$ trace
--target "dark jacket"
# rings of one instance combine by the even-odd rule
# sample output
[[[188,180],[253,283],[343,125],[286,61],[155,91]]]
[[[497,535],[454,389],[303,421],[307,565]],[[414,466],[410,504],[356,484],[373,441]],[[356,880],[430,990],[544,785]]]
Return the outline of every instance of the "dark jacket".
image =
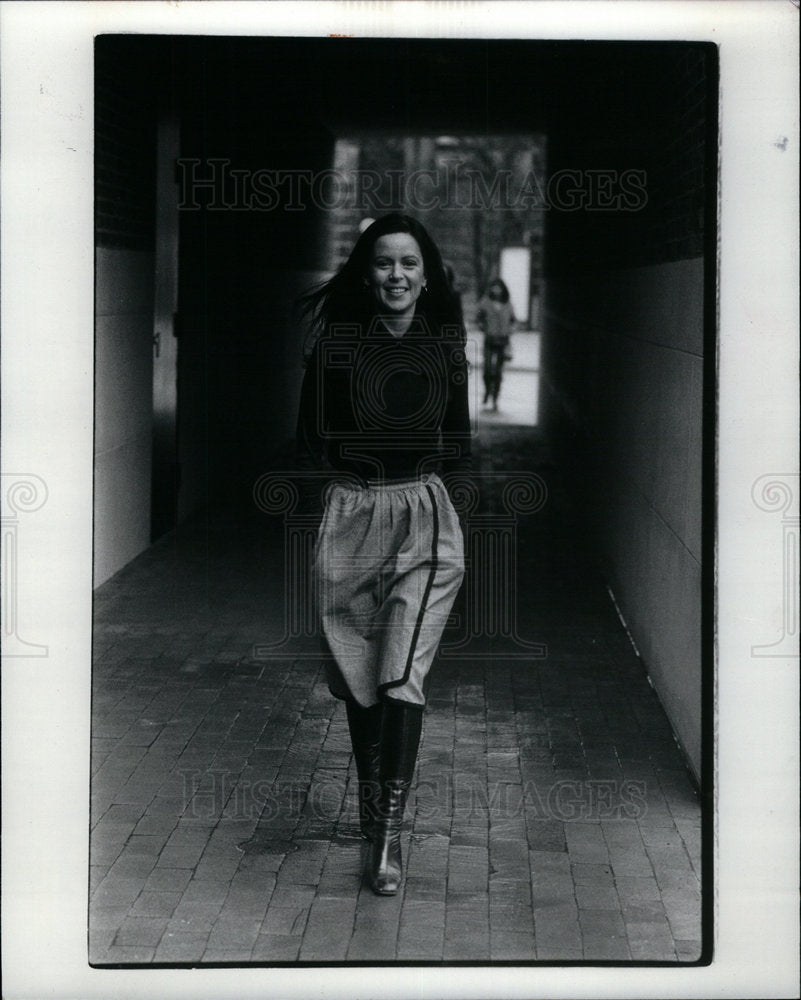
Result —
[[[353,330],[329,332],[318,338],[304,374],[297,428],[297,463],[301,478],[303,504],[306,511],[321,510],[325,481],[345,475],[359,480],[413,478],[427,472],[439,472],[447,487],[472,470],[471,437],[468,401],[468,373],[463,340],[454,334],[435,336],[419,321],[415,321],[403,337],[396,338],[378,320],[365,331]]]

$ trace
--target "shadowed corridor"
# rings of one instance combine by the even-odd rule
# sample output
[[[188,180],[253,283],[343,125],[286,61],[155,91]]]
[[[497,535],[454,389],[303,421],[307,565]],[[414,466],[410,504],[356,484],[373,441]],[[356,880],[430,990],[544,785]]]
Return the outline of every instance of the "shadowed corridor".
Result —
[[[95,592],[90,949],[92,963],[580,961],[693,961],[701,953],[700,803],[665,715],[617,615],[583,536],[584,512],[568,493],[536,428],[484,425],[475,445],[482,496],[477,514],[501,511],[503,475],[522,471],[539,475],[548,492],[541,511],[516,516],[516,614],[518,639],[481,637],[434,663],[417,773],[404,829],[405,887],[395,899],[376,898],[362,876],[367,853],[357,834],[355,778],[343,705],[328,695],[312,637],[293,639],[272,659],[253,659],[253,648],[280,635],[285,626],[282,518],[259,513],[194,520],[163,538]],[[545,644],[544,656],[526,654],[529,643]]]

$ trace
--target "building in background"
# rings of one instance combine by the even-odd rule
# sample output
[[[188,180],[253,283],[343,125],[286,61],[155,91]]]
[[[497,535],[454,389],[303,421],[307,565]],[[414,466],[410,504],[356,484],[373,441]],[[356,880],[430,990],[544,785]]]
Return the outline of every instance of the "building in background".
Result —
[[[409,136],[365,134],[342,137],[336,142],[330,188],[320,191],[328,216],[329,267],[333,273],[345,262],[364,220],[395,210],[413,215],[426,225],[454,271],[457,290],[462,294],[466,318],[471,319],[475,302],[491,279],[501,275],[509,286],[517,318],[533,326],[538,325],[543,277],[543,250],[545,207],[545,139],[543,135],[487,136]]]

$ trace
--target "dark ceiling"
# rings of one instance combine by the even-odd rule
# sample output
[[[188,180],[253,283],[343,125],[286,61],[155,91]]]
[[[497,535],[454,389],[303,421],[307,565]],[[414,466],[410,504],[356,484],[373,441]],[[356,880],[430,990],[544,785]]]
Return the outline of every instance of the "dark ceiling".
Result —
[[[625,132],[656,125],[661,93],[680,73],[681,56],[689,47],[714,48],[709,43],[641,42],[337,38],[128,36],[99,36],[97,49],[122,75],[139,82],[144,100],[159,90],[180,102],[183,113],[234,124],[240,117],[247,120],[249,133],[260,124],[277,126],[302,120],[308,128],[320,127],[333,135],[369,131],[398,134],[546,132],[569,129],[618,128]]]

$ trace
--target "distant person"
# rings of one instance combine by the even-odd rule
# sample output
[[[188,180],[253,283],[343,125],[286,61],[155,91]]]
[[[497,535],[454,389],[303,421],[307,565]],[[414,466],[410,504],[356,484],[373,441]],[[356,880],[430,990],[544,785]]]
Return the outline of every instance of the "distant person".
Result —
[[[485,389],[483,403],[485,407],[491,399],[492,412],[497,412],[498,407],[497,403],[501,385],[504,362],[510,359],[510,340],[515,318],[510,302],[510,294],[504,281],[497,277],[491,281],[484,296],[478,301],[476,317],[477,324],[484,334],[484,358],[483,377]]]

